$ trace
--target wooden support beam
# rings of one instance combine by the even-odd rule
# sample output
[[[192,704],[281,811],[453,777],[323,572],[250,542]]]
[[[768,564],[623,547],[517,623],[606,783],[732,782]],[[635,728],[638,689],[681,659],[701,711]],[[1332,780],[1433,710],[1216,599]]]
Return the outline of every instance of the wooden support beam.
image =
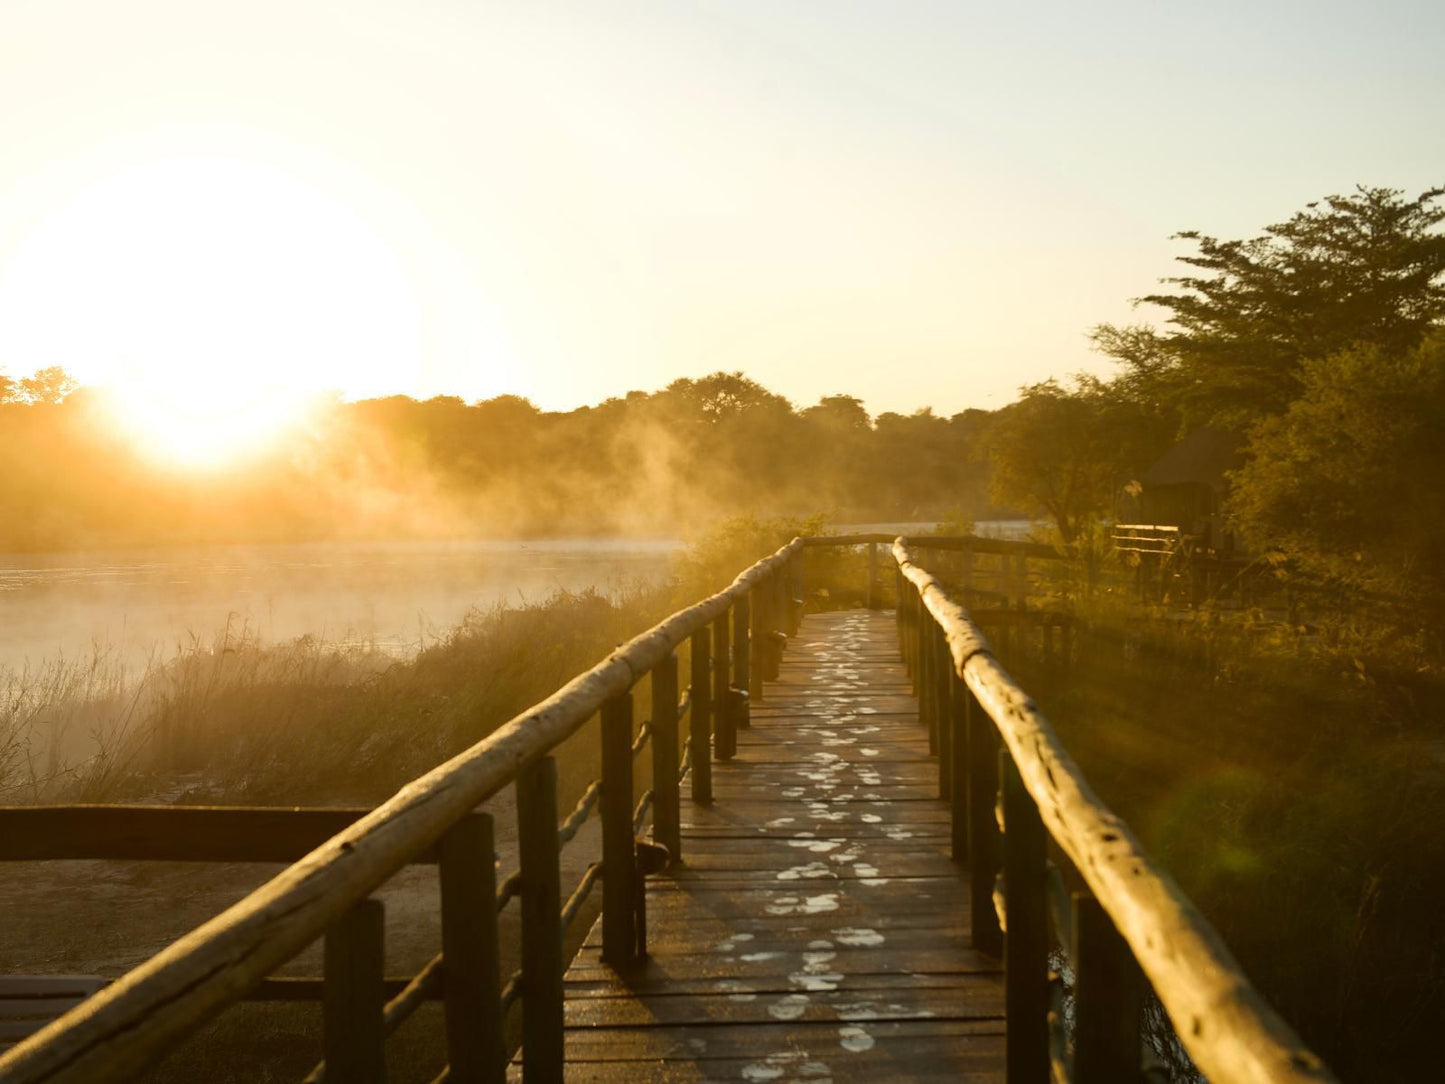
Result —
[[[447,831],[439,842],[444,984],[444,1007],[450,1080],[461,1084],[503,1084],[506,1075],[507,1049],[500,995],[500,959],[497,922],[494,830],[491,815],[482,815],[462,821]]]
[[[939,798],[946,800],[950,799],[952,786],[951,774],[952,764],[952,721],[950,683],[953,667],[945,636],[941,627],[935,625],[935,646],[936,668],[931,692],[939,761]]]
[[[672,861],[677,861],[682,854],[680,820],[679,773],[678,659],[674,653],[652,670],[651,686],[651,712],[653,739],[652,759],[653,773],[653,838],[668,850]]]
[[[735,752],[735,721],[732,717],[731,702],[728,693],[730,682],[730,656],[731,652],[729,614],[725,609],[715,620],[712,627],[713,668],[714,756],[720,760],[731,759]]]
[[[1050,1084],[1048,950],[1050,945],[1046,891],[1047,836],[1032,797],[1025,788],[1008,750],[1000,751],[1000,767],[1004,791],[1004,882],[1006,906],[1004,957],[1006,1021],[1006,1077],[1008,1084]]]
[[[732,633],[732,657],[735,674],[731,684],[735,688],[750,692],[753,683],[752,614],[754,592],[740,596],[735,603],[733,610]],[[746,727],[749,721],[745,717],[734,716],[731,721],[733,728]],[[735,754],[735,732],[732,737],[734,744],[730,750],[730,755]]]
[[[1129,949],[1107,914],[1091,894],[1075,893],[1072,898],[1074,942],[1071,956],[1074,970],[1075,1028],[1073,1084],[1098,1084],[1137,1079],[1141,1068],[1141,1015],[1143,1000],[1142,977]]]
[[[332,1084],[382,1084],[386,1079],[383,1018],[384,908],[380,901],[368,898],[352,906],[327,930],[324,940],[323,963],[325,982],[322,1010],[326,1080]]]
[[[519,773],[516,784],[519,860],[522,879],[521,902],[522,936],[522,1045],[523,1079],[527,1084],[561,1084],[563,1077],[563,968],[557,828],[556,761],[547,756]]]
[[[950,745],[951,762],[950,773],[950,804],[951,854],[955,861],[967,864],[969,852],[968,848],[969,782],[968,704],[971,694],[957,673],[950,670],[949,688],[950,692],[948,723],[951,734]]]
[[[710,804],[712,800],[712,722],[713,718],[711,684],[711,635],[709,629],[705,627],[692,634],[690,641],[690,693],[689,724],[691,768],[691,800],[699,804]]]
[[[994,883],[1001,866],[1001,844],[995,810],[998,790],[997,768],[999,743],[996,729],[970,689],[967,699],[967,759],[969,775],[968,789],[967,850],[969,856],[971,935],[973,947],[994,956],[1002,955],[1003,939],[993,902]]]
[[[879,609],[881,605],[879,574],[878,542],[869,542],[868,547],[868,576],[866,596],[866,605],[869,610]]]
[[[627,693],[608,701],[601,711],[601,732],[602,790],[601,801],[603,872],[603,936],[602,959],[617,969],[625,969],[634,961],[636,949],[636,879],[633,818],[633,782],[631,746],[633,721],[633,695]]]

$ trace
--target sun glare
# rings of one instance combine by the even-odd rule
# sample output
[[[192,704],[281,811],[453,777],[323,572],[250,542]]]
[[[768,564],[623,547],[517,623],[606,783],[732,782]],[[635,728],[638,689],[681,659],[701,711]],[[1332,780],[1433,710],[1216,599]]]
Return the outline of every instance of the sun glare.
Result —
[[[88,372],[100,372],[117,421],[149,453],[180,466],[215,465],[257,448],[299,417],[319,392],[377,385],[379,373],[393,386],[407,386],[419,365],[421,318],[412,279],[399,256],[365,220],[342,203],[276,169],[218,156],[169,160],[120,175],[91,189],[34,228],[0,284],[0,314],[6,353],[36,367],[59,363],[88,383]]]

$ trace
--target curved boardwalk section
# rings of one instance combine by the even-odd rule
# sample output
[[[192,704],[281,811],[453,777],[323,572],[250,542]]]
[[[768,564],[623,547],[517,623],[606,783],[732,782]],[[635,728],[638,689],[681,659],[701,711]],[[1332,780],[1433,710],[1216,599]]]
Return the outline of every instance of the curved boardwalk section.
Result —
[[[900,661],[892,614],[851,611],[808,616],[763,700],[753,704],[751,727],[739,732],[737,757],[714,766],[714,802],[709,808],[683,802],[683,863],[648,881],[649,958],[623,976],[600,962],[600,930],[595,928],[566,976],[566,1035],[568,1080],[878,1081],[899,1080],[1001,1081],[1003,1077],[1003,986],[1000,963],[969,948],[968,888],[961,868],[948,856],[948,809],[936,798],[938,772]]]

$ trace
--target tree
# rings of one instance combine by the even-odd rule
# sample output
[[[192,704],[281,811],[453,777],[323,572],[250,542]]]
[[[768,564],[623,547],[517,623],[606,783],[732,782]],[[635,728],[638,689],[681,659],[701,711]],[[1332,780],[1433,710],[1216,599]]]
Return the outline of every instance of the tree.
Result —
[[[672,382],[663,394],[677,401],[706,421],[715,423],[763,408],[791,412],[791,404],[784,398],[773,393],[740,372],[717,372],[696,380],[681,378]]]
[[[1240,532],[1257,547],[1278,549],[1310,573],[1350,585],[1436,601],[1445,591],[1445,336],[1442,332],[1414,350],[1399,355],[1379,346],[1360,347],[1304,363],[1301,373],[1302,394],[1283,414],[1257,427],[1250,442],[1250,460],[1235,476],[1230,508]]]
[[[1192,229],[1174,236],[1195,243],[1198,252],[1178,259],[1197,271],[1161,280],[1178,292],[1151,294],[1136,300],[1168,310],[1171,331],[1102,325],[1093,332],[1097,348],[1127,365],[1126,379],[1180,408],[1187,426],[1212,423],[1242,430],[1260,417],[1281,414],[1301,391],[1303,364],[1366,343],[1398,356],[1418,346],[1445,315],[1445,237],[1437,228],[1445,218],[1445,208],[1436,205],[1445,188],[1432,188],[1409,200],[1397,189],[1360,187],[1353,195],[1327,197],[1250,240],[1221,240]]]
[[[1131,399],[1118,395],[1114,386],[1085,376],[1072,391],[1051,380],[1022,388],[1020,401],[998,411],[988,433],[989,458],[993,469],[991,493],[998,503],[1051,517],[1065,545],[1074,543],[1086,518],[1109,512],[1119,489],[1161,451],[1168,438],[1168,431]]]
[[[60,366],[51,366],[37,370],[32,376],[19,380],[20,397],[26,401],[35,404],[59,404],[78,387],[78,382],[73,378]]]

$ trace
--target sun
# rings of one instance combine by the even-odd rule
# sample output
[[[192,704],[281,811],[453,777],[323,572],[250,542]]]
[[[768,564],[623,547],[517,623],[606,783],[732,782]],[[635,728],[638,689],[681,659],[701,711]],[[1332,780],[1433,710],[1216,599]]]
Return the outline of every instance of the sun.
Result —
[[[59,363],[82,378],[99,371],[116,422],[148,453],[179,467],[216,466],[261,448],[301,418],[320,392],[383,384],[405,388],[416,375],[421,347],[422,321],[412,274],[382,233],[345,202],[272,166],[217,155],[160,160],[99,182],[35,227],[8,262],[0,282],[0,323],[6,324],[7,354],[38,366]]]

